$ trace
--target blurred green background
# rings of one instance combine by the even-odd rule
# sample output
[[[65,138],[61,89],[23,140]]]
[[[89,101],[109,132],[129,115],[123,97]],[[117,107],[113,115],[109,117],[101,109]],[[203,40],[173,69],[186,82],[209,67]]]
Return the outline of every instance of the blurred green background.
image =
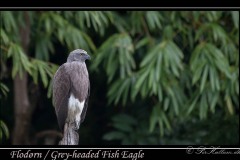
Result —
[[[239,144],[239,11],[233,11],[42,11],[1,11],[0,44],[1,69],[0,82],[0,98],[1,102],[0,115],[0,138],[1,144],[26,144],[30,145],[39,144],[58,144],[61,136],[51,98],[52,90],[51,91],[52,78],[58,67],[65,62],[69,52],[78,48],[86,50],[91,57],[91,61],[86,62],[89,70],[91,86],[91,92],[89,106],[86,117],[79,130],[80,140],[79,145],[118,145],[122,144],[141,145],[173,145],[177,144],[188,145],[230,145]]]

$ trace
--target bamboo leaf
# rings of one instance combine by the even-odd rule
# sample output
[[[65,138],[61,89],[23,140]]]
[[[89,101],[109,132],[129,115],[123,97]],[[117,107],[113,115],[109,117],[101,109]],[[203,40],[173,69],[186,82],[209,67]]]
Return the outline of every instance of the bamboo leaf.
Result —
[[[231,11],[232,17],[234,24],[234,25],[238,30],[239,26],[239,11]]]
[[[211,98],[210,109],[214,114],[215,110],[215,107],[217,103],[217,102],[219,99],[219,98],[218,94],[214,94],[213,98],[212,96]],[[210,98],[210,97],[209,96],[209,98]]]
[[[148,44],[150,40],[148,39],[150,38],[146,37],[142,39],[136,44],[135,49],[138,49]]]
[[[155,53],[157,52],[151,52],[147,54],[146,57],[145,56],[143,60],[140,64],[140,67],[143,67],[151,63],[152,63],[152,62],[155,58],[156,54]]]
[[[44,67],[40,66],[38,67],[42,80],[43,83],[45,88],[47,87],[48,83],[48,81],[46,73],[43,68]]]
[[[9,88],[4,84],[0,82],[0,87],[1,93],[5,96],[7,96],[7,92],[9,92]],[[0,100],[2,97],[0,93],[0,95]]]
[[[177,103],[176,98],[172,96],[173,97],[171,97],[174,110],[176,115],[179,115],[179,107]]]
[[[161,138],[164,134],[164,131],[163,122],[162,118],[158,118],[158,122],[160,130],[160,132]]]
[[[225,97],[225,98],[228,110],[231,115],[235,114],[234,113],[234,109],[231,98],[228,96]]]
[[[209,72],[210,79],[211,87],[214,92],[215,88],[215,82],[216,80],[214,79],[218,77],[214,77],[214,73],[212,73],[216,71],[215,70],[213,67],[210,67]]]
[[[201,78],[200,92],[202,93],[205,86],[206,81],[208,73],[208,66],[205,66],[203,73],[202,80]]]
[[[160,52],[157,59],[156,73],[156,81],[160,81],[159,80],[161,76],[162,66],[161,68],[162,62],[162,53]]]
[[[200,95],[197,95],[194,99],[190,106],[189,107],[187,113],[188,116],[192,111],[196,105],[198,99]]]
[[[162,86],[160,85],[158,85],[158,98],[161,103],[163,98],[163,92],[162,94],[163,90],[162,92]]]
[[[1,136],[0,134],[0,139],[2,139],[2,135],[4,134],[2,134],[3,132],[8,140],[9,137],[9,131],[5,123],[1,120],[0,121],[0,130]]]
[[[140,89],[140,86],[143,86],[141,85],[145,82],[143,81],[147,79],[146,78],[148,75],[148,70],[144,71],[144,72],[138,79],[135,86],[136,86],[136,89]]]
[[[157,122],[157,118],[154,116],[150,116],[150,125],[149,132],[152,133],[154,129]]]
[[[207,103],[206,94],[204,94],[206,93],[202,94],[200,101],[200,112],[199,113],[200,119],[202,119],[206,118],[207,112],[207,107],[208,107]]]
[[[171,130],[171,126],[168,119],[167,118],[164,112],[162,112],[161,117],[162,115],[162,119],[166,126],[169,131]]]
[[[168,111],[167,110],[169,106],[170,102],[169,98],[165,98],[164,101],[164,111]]]
[[[4,43],[7,44],[10,42],[10,41],[7,35],[3,29],[1,28],[0,27],[0,31],[1,35],[0,33],[1,39],[1,41],[2,39]]]
[[[150,123],[149,132],[152,133],[155,127],[155,126],[158,122],[158,115],[160,112],[159,106],[155,105],[152,110],[152,112],[150,118]]]
[[[53,84],[52,80],[54,79],[51,79],[48,87],[47,96],[49,98],[51,98],[52,94],[52,88],[53,90],[52,86],[52,82]]]

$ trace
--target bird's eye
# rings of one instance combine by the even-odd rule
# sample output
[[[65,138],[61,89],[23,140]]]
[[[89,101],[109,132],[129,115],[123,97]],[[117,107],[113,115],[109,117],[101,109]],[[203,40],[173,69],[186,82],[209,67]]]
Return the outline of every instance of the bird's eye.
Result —
[[[80,53],[81,56],[83,56],[83,53]]]

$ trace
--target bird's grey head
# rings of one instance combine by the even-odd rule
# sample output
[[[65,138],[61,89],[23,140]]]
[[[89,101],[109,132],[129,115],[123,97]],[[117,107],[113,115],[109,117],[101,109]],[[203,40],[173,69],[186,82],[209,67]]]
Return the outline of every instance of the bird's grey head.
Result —
[[[79,49],[77,49],[71,52],[70,53],[67,59],[67,62],[79,61],[80,62],[85,62],[86,59],[90,59],[90,57],[85,50]]]

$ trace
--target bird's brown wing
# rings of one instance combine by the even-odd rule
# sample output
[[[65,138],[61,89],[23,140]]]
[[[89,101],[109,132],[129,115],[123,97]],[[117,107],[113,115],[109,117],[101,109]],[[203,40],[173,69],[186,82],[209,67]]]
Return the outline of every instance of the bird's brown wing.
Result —
[[[81,123],[84,121],[86,114],[88,106],[88,104],[90,93],[90,80],[88,83],[88,93],[85,101],[83,110],[81,116]]]
[[[59,126],[62,131],[64,128],[65,121],[67,117],[68,111],[68,100],[70,96],[70,91],[71,83],[70,78],[68,74],[66,69],[67,65],[67,63],[66,63],[59,67],[59,68],[55,74],[53,81],[53,105],[54,105],[58,121]]]

